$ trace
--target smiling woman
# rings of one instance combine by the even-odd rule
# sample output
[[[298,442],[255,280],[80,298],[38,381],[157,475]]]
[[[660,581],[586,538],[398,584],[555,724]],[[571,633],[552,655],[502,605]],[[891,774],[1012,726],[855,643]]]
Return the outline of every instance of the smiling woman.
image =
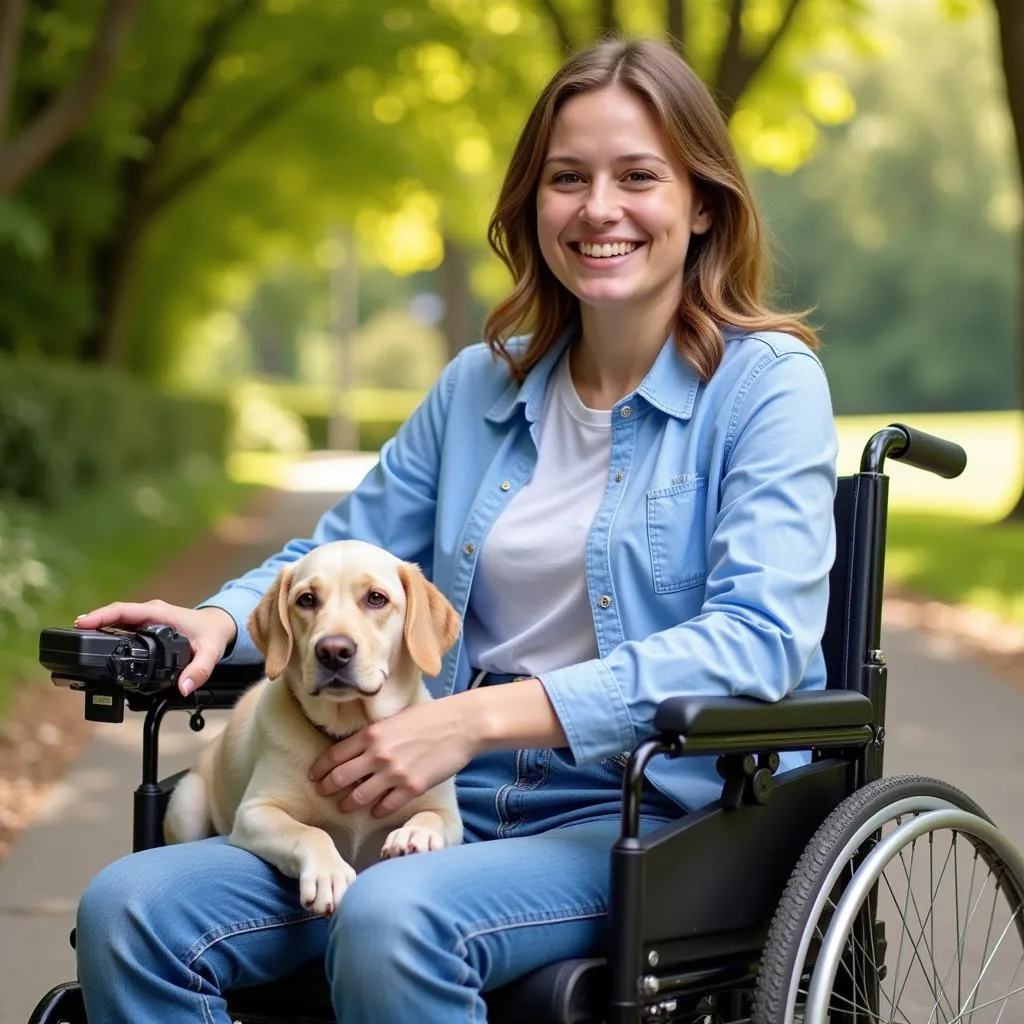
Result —
[[[724,123],[706,89],[693,71],[662,46],[635,44],[623,50],[615,43],[597,46],[561,69],[541,96],[519,140],[489,230],[490,243],[515,276],[516,288],[489,316],[484,334],[521,380],[575,316],[581,318],[583,335],[608,348],[596,338],[631,336],[637,367],[622,370],[635,386],[640,369],[664,339],[664,325],[674,326],[676,345],[702,378],[709,378],[722,358],[721,326],[784,331],[816,348],[816,336],[799,316],[771,312],[762,299],[768,279],[760,220]],[[512,355],[503,342],[521,328],[532,331],[526,350]],[[574,356],[574,376],[586,372]]]
[[[765,261],[758,218],[722,118],[708,92],[676,53],[653,42],[610,41],[571,57],[540,96],[515,150],[490,227],[490,240],[513,273],[513,292],[486,321],[487,344],[469,347],[453,360],[359,486],[321,518],[314,531],[215,594],[199,610],[158,605],[161,617],[192,638],[195,656],[180,685],[203,685],[218,659],[246,660],[256,654],[246,623],[280,573],[329,540],[367,540],[420,567],[463,621],[463,631],[426,682],[435,699],[385,717],[334,744],[308,767],[310,782],[341,809],[386,818],[454,775],[465,843],[373,865],[347,885],[328,925],[303,913],[293,890],[247,851],[215,840],[135,855],[107,868],[86,890],[79,916],[79,973],[90,1019],[230,1021],[224,989],[260,983],[325,954],[335,1011],[346,1024],[423,1019],[445,1024],[487,1019],[485,993],[553,960],[602,954],[607,944],[608,850],[619,829],[622,753],[653,730],[654,709],[669,696],[741,694],[768,700],[826,684],[821,644],[834,544],[835,438],[830,397],[811,330],[796,316],[773,312],[761,301]],[[722,786],[712,758],[651,761],[639,806],[645,831],[718,798]],[[83,617],[82,626],[146,620],[153,607],[118,604]],[[324,655],[333,667],[349,649]],[[783,769],[803,759],[784,753]]]

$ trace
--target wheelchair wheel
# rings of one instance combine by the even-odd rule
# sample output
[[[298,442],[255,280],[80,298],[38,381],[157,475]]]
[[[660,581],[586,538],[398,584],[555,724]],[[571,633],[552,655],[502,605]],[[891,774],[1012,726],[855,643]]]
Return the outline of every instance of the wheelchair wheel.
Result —
[[[45,994],[36,1006],[29,1020],[29,1024],[87,1024],[84,1005],[80,988],[77,982],[65,982],[55,987]]]
[[[755,993],[752,1024],[863,1024],[874,1022],[937,1024],[965,1021],[980,1024],[1024,1020],[1024,860],[971,799],[947,783],[922,777],[904,776],[872,782],[846,799],[818,829],[790,877],[768,933]]]

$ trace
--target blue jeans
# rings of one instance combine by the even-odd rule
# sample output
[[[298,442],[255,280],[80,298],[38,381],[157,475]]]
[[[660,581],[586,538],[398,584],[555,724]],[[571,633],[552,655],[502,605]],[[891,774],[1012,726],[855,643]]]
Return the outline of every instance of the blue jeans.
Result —
[[[609,880],[609,848],[618,836],[621,774],[613,765],[571,768],[546,749],[485,754],[460,774],[458,789],[466,836],[465,845],[377,864],[358,876],[330,921],[312,915],[299,904],[297,882],[221,838],[132,854],[108,866],[88,885],[78,912],[78,971],[90,1024],[199,1022],[229,1024],[223,991],[273,980],[314,958],[324,958],[336,1017],[343,1024],[421,1021],[444,1024],[486,1021],[483,993],[549,962],[599,953],[605,946]],[[680,808],[652,788],[642,804],[644,831],[680,815]]]

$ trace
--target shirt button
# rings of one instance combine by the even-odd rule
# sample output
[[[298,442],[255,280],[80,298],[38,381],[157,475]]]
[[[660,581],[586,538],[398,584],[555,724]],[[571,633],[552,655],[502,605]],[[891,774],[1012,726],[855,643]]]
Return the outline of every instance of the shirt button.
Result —
[[[502,491],[506,492],[510,490],[512,486],[510,480],[505,480],[501,483],[500,487]]]
[[[621,482],[624,478],[624,474],[621,470],[616,472],[614,478],[616,482]]]
[[[625,418],[628,418],[632,413],[632,408],[628,405],[623,407],[620,411],[620,415]]]
[[[607,609],[612,604],[612,600],[610,596],[606,595],[601,595],[598,601],[598,603],[602,609]]]
[[[464,550],[467,555],[472,555],[475,551],[475,543],[470,542],[465,545]]]

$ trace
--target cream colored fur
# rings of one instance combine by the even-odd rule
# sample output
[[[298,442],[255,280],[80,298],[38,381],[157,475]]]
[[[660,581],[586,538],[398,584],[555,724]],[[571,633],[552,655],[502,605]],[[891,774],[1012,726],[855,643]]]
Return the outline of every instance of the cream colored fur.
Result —
[[[461,843],[462,827],[456,804],[454,780],[449,779],[410,802],[399,813],[378,820],[367,809],[345,814],[337,809],[338,796],[320,797],[306,775],[313,763],[333,742],[316,727],[342,737],[430,697],[420,673],[437,674],[442,656],[456,640],[460,624],[453,607],[417,568],[376,547],[356,540],[324,543],[282,571],[249,620],[249,633],[265,657],[267,677],[248,690],[236,704],[222,733],[200,753],[196,767],[175,787],[163,825],[169,844],[228,833],[233,844],[252,852],[298,880],[302,905],[328,917],[358,871],[380,859]],[[340,636],[356,647],[342,673],[321,665],[316,656],[317,643]]]

